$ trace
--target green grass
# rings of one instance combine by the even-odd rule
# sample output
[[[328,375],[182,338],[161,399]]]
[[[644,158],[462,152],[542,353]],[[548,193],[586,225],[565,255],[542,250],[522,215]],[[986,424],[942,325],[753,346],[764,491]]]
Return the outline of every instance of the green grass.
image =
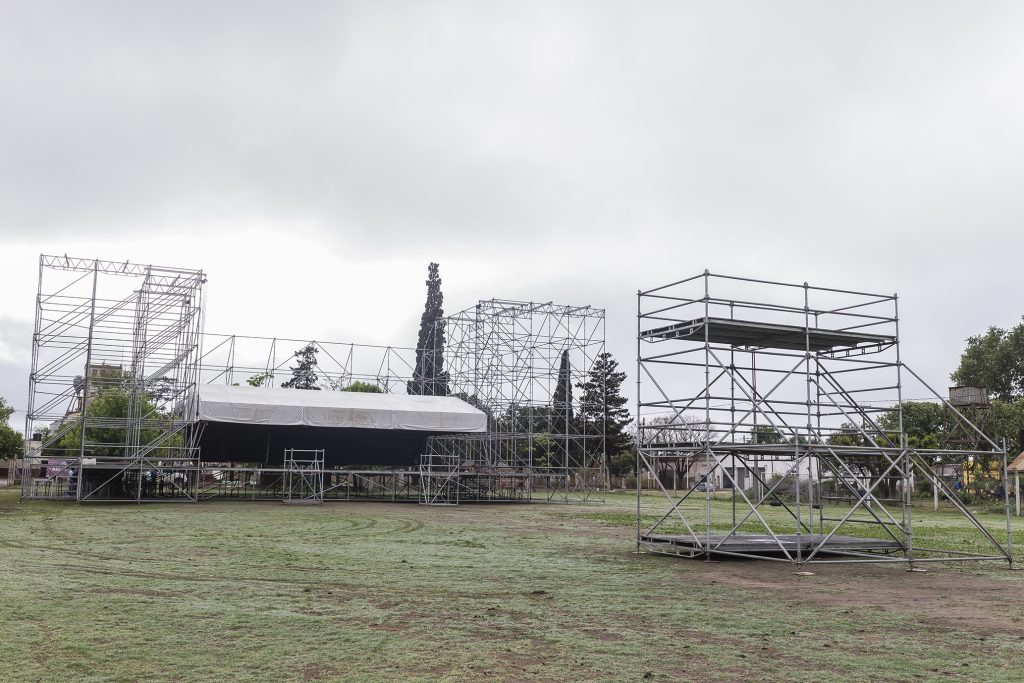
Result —
[[[814,577],[798,577],[791,566],[765,562],[708,563],[633,553],[633,497],[615,494],[602,506],[521,505],[426,508],[409,504],[346,503],[312,507],[243,502],[145,505],[18,503],[15,491],[0,492],[0,681],[524,681],[945,680],[1018,681],[1024,677],[1024,575],[990,563],[910,574],[897,567],[831,566],[816,568]],[[952,514],[923,515],[919,533],[950,544],[964,531]],[[654,514],[656,499],[645,498],[645,514]]]
[[[933,511],[931,499],[915,499],[913,505],[913,546],[919,550],[919,557],[930,557],[924,549],[947,550],[951,549],[982,555],[999,555],[999,550],[964,516],[949,504],[943,504],[937,512]],[[608,505],[600,509],[566,510],[566,517],[587,519],[613,526],[636,528],[636,499],[634,495],[615,494]],[[815,513],[813,531],[829,533],[838,526],[837,534],[877,538],[891,538],[864,509],[860,507],[851,518],[869,523],[848,522],[842,525],[826,521],[819,526],[817,509]],[[727,533],[747,516],[742,500],[737,501],[735,523],[729,494],[717,493],[711,501],[711,525],[713,532]],[[646,491],[641,504],[641,522],[645,531],[662,517],[669,508],[667,499],[663,494]],[[796,523],[792,515],[780,506],[761,505],[757,510],[776,533],[796,533]],[[972,512],[1001,545],[1005,546],[1007,538],[1005,516],[980,507]],[[705,530],[706,513],[704,494],[698,494],[680,508],[680,513],[699,534]],[[1011,548],[1016,561],[1024,564],[1024,525],[1018,523],[1013,529]],[[670,534],[687,534],[685,526],[674,515],[668,517],[655,533]],[[765,526],[753,515],[739,526],[739,532],[766,534]],[[850,506],[826,505],[823,512],[825,519],[842,519]],[[890,509],[890,513],[899,521],[899,506]],[[807,522],[807,509],[804,505],[801,517]],[[899,529],[893,529],[893,533],[900,537]],[[788,501],[791,511],[796,505]],[[879,518],[887,519],[879,512]]]

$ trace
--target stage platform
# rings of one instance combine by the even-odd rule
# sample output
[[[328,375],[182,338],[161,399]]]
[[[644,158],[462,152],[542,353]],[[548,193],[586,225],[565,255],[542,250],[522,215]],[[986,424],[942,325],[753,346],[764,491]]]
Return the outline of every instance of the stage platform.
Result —
[[[775,538],[767,534],[735,534],[730,536],[711,534],[698,536],[699,540],[689,535],[643,535],[640,540],[653,551],[684,555],[704,554],[707,547],[717,552],[751,555],[776,556],[784,555],[781,546],[792,555],[796,554],[798,547],[801,555],[811,554],[828,535],[822,534],[780,534]],[[834,553],[890,552],[902,550],[904,546],[892,540],[833,535],[818,553]]]

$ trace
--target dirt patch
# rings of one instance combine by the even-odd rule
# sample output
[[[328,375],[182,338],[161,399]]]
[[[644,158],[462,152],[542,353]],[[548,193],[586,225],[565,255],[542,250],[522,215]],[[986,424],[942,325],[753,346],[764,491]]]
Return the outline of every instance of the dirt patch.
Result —
[[[337,677],[340,673],[340,671],[331,667],[312,665],[302,668],[302,678],[306,681],[315,681],[326,680]]]
[[[146,589],[140,588],[126,588],[104,587],[92,589],[92,592],[99,594],[118,595],[137,597],[160,598],[191,597],[195,594],[183,591]]]
[[[798,603],[849,610],[873,609],[899,613],[919,620],[922,626],[940,631],[970,629],[981,639],[995,633],[1024,635],[1024,581],[998,580],[960,572],[937,564],[930,565],[926,573],[906,571],[904,566],[885,566],[866,564],[815,565],[809,568],[815,575],[800,577],[794,565],[778,562],[750,560],[727,560],[708,562],[699,559],[651,557],[649,561],[679,562],[679,570],[688,580],[708,585],[717,584],[771,595]],[[630,530],[619,527],[608,527],[586,520],[575,520],[579,528],[572,533],[578,534],[585,529],[592,535],[618,539],[626,549],[634,538]]]
[[[903,568],[866,565],[835,565],[813,568],[814,576],[800,578],[792,566],[771,562],[746,561],[705,563],[699,561],[679,560],[696,564],[695,577],[707,584],[717,584],[770,594],[792,601],[847,609],[851,612],[862,609],[878,609],[918,618],[931,625],[939,625],[953,629],[971,628],[981,636],[991,633],[1024,634],[1020,605],[1024,602],[1024,583],[1017,584],[964,574],[947,569],[933,568],[927,573],[908,572]]]
[[[582,632],[595,639],[605,642],[618,642],[625,639],[619,634],[610,632],[606,629],[591,629],[582,629]]]

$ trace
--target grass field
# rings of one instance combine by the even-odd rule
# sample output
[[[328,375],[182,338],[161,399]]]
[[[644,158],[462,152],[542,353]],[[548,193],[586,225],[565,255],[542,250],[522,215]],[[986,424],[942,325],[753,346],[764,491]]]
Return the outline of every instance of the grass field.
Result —
[[[1008,571],[1003,564],[931,566],[928,573],[909,573],[895,566],[814,566],[814,576],[798,577],[793,567],[778,563],[744,561],[709,563],[633,553],[633,497],[615,494],[603,505],[468,506],[432,509],[408,504],[359,503],[304,507],[267,503],[223,503],[147,505],[80,505],[18,502],[15,490],[0,490],[0,681],[660,681],[801,681],[1024,680],[1024,572]],[[957,544],[966,530],[950,513],[928,513],[917,528],[936,543]],[[1020,525],[1014,542],[1024,547]]]

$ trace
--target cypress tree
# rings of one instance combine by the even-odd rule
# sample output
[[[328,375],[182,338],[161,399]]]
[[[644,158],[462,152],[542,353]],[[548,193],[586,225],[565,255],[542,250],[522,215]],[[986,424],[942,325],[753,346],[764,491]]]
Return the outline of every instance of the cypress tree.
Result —
[[[569,354],[567,350],[562,352],[557,378],[557,384],[554,390],[552,399],[555,416],[554,430],[556,434],[566,434],[573,417],[573,389],[571,381],[571,370]]]
[[[321,390],[317,385],[318,377],[316,373],[317,361],[316,356],[318,350],[314,343],[310,343],[294,353],[294,357],[298,359],[298,366],[289,368],[292,372],[292,378],[280,385],[284,388],[292,388],[306,390]]]
[[[448,376],[443,367],[443,356],[445,340],[445,331],[443,323],[443,296],[437,262],[428,265],[427,296],[421,320],[416,349],[416,363],[412,379],[407,383],[407,393],[417,395],[432,395],[445,396],[449,394]]]

